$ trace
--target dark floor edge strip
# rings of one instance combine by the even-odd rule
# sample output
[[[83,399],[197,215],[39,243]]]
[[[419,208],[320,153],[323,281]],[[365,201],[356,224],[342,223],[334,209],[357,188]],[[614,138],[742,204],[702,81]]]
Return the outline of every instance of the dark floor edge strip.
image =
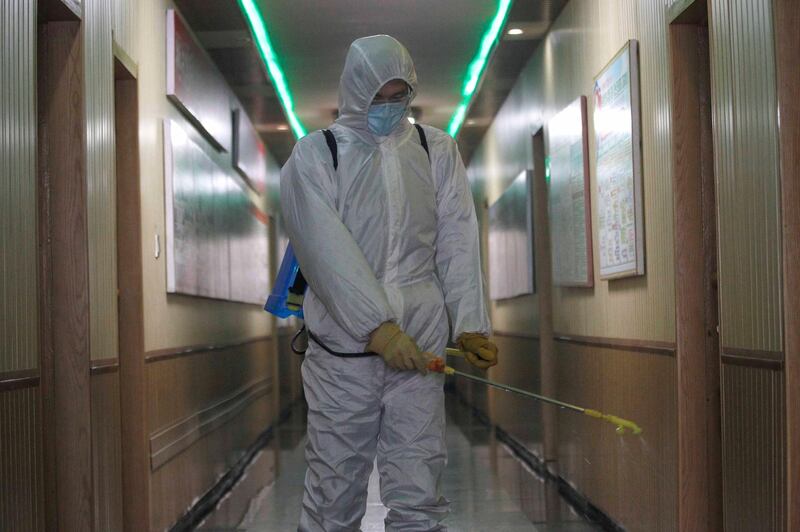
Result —
[[[270,441],[273,437],[275,427],[286,421],[294,408],[304,400],[298,399],[288,406],[280,413],[276,422],[263,431],[245,451],[241,458],[216,483],[169,528],[170,532],[186,532],[194,530],[207,517],[213,512],[224,497],[235,487],[257,455]]]
[[[591,523],[601,527],[604,531],[615,532],[625,532],[624,528],[613,520],[610,516],[597,507],[582,493],[575,488],[565,479],[549,470],[544,462],[537,456],[524,446],[525,445],[500,427],[492,423],[486,414],[479,410],[466,400],[462,395],[451,388],[447,390],[454,395],[459,401],[469,409],[477,420],[494,431],[496,438],[507,446],[514,456],[532,470],[538,476],[556,485],[559,494],[579,516]]]

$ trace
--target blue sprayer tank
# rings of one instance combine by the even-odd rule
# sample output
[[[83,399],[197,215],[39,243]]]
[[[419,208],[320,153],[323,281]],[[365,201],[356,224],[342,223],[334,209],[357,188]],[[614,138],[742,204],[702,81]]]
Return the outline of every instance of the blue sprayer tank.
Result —
[[[303,301],[307,285],[300,269],[291,244],[289,243],[283,258],[273,289],[266,302],[264,310],[280,318],[287,318],[291,316],[296,316],[303,320]]]

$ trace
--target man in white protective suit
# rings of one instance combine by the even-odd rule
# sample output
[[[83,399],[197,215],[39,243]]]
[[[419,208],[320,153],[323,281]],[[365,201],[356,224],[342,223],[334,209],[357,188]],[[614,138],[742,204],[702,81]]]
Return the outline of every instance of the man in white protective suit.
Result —
[[[339,86],[339,117],[329,129],[312,133],[298,141],[281,174],[281,205],[287,230],[309,289],[303,307],[310,340],[302,371],[308,410],[307,470],[299,531],[357,531],[365,511],[368,479],[377,455],[382,501],[389,511],[384,524],[391,531],[443,531],[449,503],[440,493],[440,478],[446,463],[443,374],[427,372],[428,363],[436,356],[443,356],[449,338],[457,344],[473,365],[484,369],[497,363],[497,347],[487,339],[490,331],[480,260],[478,226],[470,189],[455,141],[443,131],[429,126],[413,127],[406,118],[417,87],[416,71],[407,49],[392,37],[381,35],[355,40],[349,49]]]

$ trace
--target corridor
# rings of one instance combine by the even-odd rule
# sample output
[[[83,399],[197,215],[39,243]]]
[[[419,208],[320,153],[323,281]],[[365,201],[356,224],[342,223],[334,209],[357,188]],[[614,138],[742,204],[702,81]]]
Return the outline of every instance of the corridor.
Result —
[[[445,522],[450,532],[589,532],[603,529],[580,518],[557,493],[557,489],[527,468],[513,455],[512,451],[494,438],[491,430],[451,394],[447,396],[447,430],[448,466],[442,482],[442,492],[451,502],[451,515]],[[231,496],[197,528],[205,532],[252,532],[296,530],[302,497],[305,466],[303,451],[305,440],[305,421],[302,407],[296,407],[275,433],[275,439],[254,461],[241,481],[251,485],[262,484],[259,490],[247,490],[257,495],[248,500],[234,487]],[[366,514],[360,527],[363,532],[382,532],[386,510],[379,499],[377,471],[372,470]],[[273,481],[266,463],[275,460],[276,477]]]
[[[370,478],[364,532],[386,529],[376,473],[368,467],[377,447],[393,528],[479,532],[800,532],[800,0],[1,0],[0,19],[0,532],[337,532],[358,530],[360,514],[351,510]],[[311,471],[304,523],[299,525],[305,470]]]

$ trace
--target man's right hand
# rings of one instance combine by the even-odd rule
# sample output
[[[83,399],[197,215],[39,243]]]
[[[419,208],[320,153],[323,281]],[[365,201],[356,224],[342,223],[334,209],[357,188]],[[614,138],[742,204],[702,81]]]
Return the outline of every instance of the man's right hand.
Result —
[[[428,363],[435,357],[431,353],[421,352],[414,340],[409,336],[396,324],[392,322],[385,322],[372,332],[366,350],[379,354],[390,367],[399,370],[416,370],[423,374],[428,374]]]

